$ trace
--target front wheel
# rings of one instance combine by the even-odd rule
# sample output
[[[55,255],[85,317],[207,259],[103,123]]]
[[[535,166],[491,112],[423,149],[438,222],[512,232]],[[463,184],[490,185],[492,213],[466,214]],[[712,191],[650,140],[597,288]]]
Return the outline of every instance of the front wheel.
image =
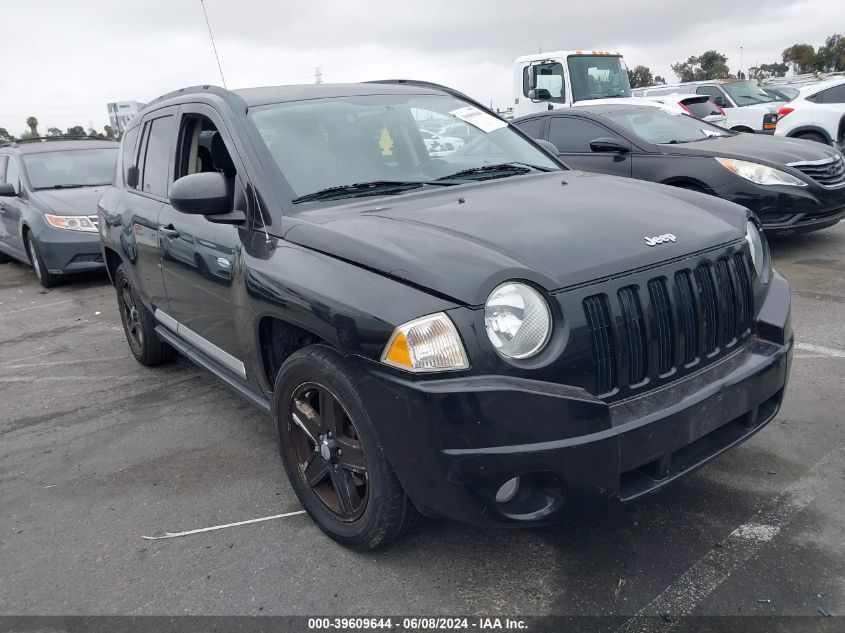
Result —
[[[155,366],[171,360],[175,357],[177,351],[168,344],[160,340],[155,332],[155,324],[154,317],[144,305],[138,295],[130,280],[125,267],[121,264],[118,268],[115,275],[115,284],[120,315],[126,338],[133,356],[142,364],[146,366]]]
[[[37,241],[31,232],[27,232],[27,249],[31,264],[39,282],[43,287],[48,289],[54,287],[59,284],[62,280],[61,276],[50,273],[47,268],[40,251]]]
[[[340,354],[325,346],[314,345],[295,352],[285,361],[275,381],[274,410],[280,454],[293,489],[305,509],[324,533],[345,546],[359,550],[371,550],[391,542],[412,527],[421,517],[406,494],[391,467],[377,438],[365,404],[357,387],[360,371]]]

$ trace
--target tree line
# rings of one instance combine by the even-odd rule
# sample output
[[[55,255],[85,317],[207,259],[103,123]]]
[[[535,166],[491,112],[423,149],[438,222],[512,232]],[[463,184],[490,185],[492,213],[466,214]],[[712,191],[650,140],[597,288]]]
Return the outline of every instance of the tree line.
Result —
[[[678,61],[670,66],[680,82],[735,78],[760,80],[771,77],[782,77],[792,68],[795,74],[834,72],[845,71],[845,37],[839,34],[834,34],[826,38],[825,43],[816,49],[810,44],[794,44],[782,51],[781,60],[749,67],[746,74],[742,69],[732,74],[727,64],[727,56],[714,50],[710,50],[698,56],[691,56],[685,61]],[[655,76],[647,66],[640,65],[628,70],[629,80],[632,88],[636,88],[667,83],[663,77]]]
[[[109,125],[105,125],[101,133],[94,128],[90,128],[86,131],[84,127],[79,125],[73,126],[68,128],[64,131],[56,127],[48,127],[45,134],[41,134],[38,129],[39,123],[37,117],[31,116],[26,119],[27,130],[23,132],[17,137],[11,134],[4,128],[0,127],[0,141],[13,141],[44,137],[61,137],[65,136],[78,137],[87,137],[105,140],[116,140],[115,130]]]

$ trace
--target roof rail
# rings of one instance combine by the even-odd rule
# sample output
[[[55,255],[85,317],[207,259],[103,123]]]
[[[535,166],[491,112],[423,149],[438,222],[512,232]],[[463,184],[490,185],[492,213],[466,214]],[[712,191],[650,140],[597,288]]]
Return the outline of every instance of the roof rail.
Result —
[[[16,146],[20,144],[27,143],[54,141],[67,141],[90,140],[112,140],[114,139],[101,138],[103,139],[94,136],[86,135],[75,136],[69,135],[58,135],[56,136],[47,136],[31,137],[15,139],[6,143],[4,146],[11,145]]]

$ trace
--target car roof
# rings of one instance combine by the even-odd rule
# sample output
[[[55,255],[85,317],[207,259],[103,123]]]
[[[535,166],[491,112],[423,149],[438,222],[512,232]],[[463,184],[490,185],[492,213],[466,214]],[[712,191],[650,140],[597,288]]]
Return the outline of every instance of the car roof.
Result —
[[[118,142],[111,140],[80,139],[78,140],[66,140],[22,141],[10,143],[0,149],[15,149],[22,154],[28,154],[57,151],[67,151],[85,149],[118,148]]]
[[[664,109],[657,107],[653,104],[647,105],[619,104],[621,105],[609,104],[601,104],[599,105],[579,105],[577,108],[559,109],[536,113],[519,118],[522,120],[532,117],[543,116],[557,116],[571,114],[583,113],[601,116],[615,112],[647,110],[652,112],[656,109],[665,112]]]

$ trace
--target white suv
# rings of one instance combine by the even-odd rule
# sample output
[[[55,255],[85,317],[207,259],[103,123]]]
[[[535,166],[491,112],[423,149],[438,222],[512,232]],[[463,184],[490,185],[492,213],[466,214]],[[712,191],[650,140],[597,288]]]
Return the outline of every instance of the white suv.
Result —
[[[845,149],[845,78],[839,77],[801,88],[799,95],[779,110],[775,135],[807,139],[825,143],[841,149]]]

